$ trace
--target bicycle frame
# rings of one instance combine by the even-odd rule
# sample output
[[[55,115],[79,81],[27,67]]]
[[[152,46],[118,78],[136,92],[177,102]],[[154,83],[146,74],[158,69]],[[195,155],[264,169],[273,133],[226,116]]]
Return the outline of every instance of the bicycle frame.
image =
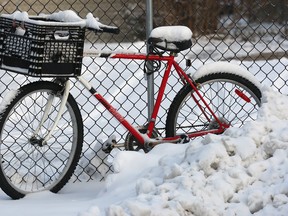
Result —
[[[147,125],[147,133],[145,134],[140,133],[136,128],[132,125],[100,94],[94,89],[90,83],[81,76],[77,77],[77,78],[90,92],[120,123],[122,125],[143,145],[147,144],[152,147],[158,144],[167,142],[172,143],[176,143],[181,141],[181,135],[177,135],[174,137],[170,137],[153,139],[151,138],[161,103],[171,70],[173,66],[184,84],[188,83],[194,91],[195,95],[191,94],[196,103],[204,114],[208,121],[210,120],[201,105],[200,100],[208,110],[215,120],[219,125],[219,129],[213,129],[193,132],[189,134],[187,134],[189,138],[201,136],[211,133],[218,134],[223,133],[224,130],[230,126],[220,121],[219,119],[209,106],[208,104],[198,90],[196,85],[190,76],[184,72],[182,68],[178,64],[175,60],[175,56],[173,53],[168,56],[163,56],[151,54],[151,55],[142,54],[116,53],[101,53],[94,56],[104,58],[123,59],[138,60],[149,61],[160,61],[167,62],[167,64],[163,77],[151,116],[149,121]],[[87,56],[93,56],[90,52]],[[197,101],[196,95],[199,99]]]
[[[128,132],[126,137],[119,137],[124,143],[117,143],[114,135],[110,136],[105,142],[99,140],[94,144],[105,153],[110,154],[114,147],[121,147],[126,150],[148,152],[156,145],[164,143],[188,143],[191,138],[203,136],[209,133],[216,134],[222,133],[230,126],[242,126],[246,121],[254,120],[261,103],[261,85],[248,71],[238,66],[222,62],[217,62],[205,65],[196,70],[193,77],[185,72],[175,60],[177,53],[192,47],[192,32],[188,27],[180,26],[163,26],[151,31],[147,43],[149,54],[135,53],[83,53],[85,34],[86,29],[95,32],[119,33],[118,28],[94,22],[98,21],[90,13],[85,22],[79,22],[71,23],[61,19],[54,23],[50,15],[31,18],[34,22],[30,22],[25,12],[25,25],[28,29],[28,34],[14,34],[15,27],[23,26],[23,14],[5,15],[2,20],[3,30],[0,35],[2,49],[1,68],[12,72],[40,78],[41,80],[22,86],[16,92],[12,92],[3,106],[0,121],[1,148],[0,187],[6,193],[14,199],[23,198],[27,193],[49,190],[56,193],[66,184],[76,168],[82,153],[85,128],[82,115],[76,100],[70,93],[70,78],[74,78],[78,81],[96,98],[95,105],[101,103],[104,107]],[[153,108],[141,125],[134,126],[125,119],[116,108],[105,99],[92,84],[80,74],[83,56],[123,60],[127,61],[138,60],[144,62],[144,71],[147,76],[157,71],[161,72],[161,81]],[[172,72],[180,83],[176,88],[183,86],[176,94],[167,114],[165,129],[166,134],[160,135],[158,115],[164,107],[166,88]],[[131,90],[124,88],[122,93],[127,97],[126,90]],[[37,25],[41,26],[41,32],[37,32]],[[27,48],[27,41],[32,44]],[[46,17],[49,24],[45,24]],[[174,34],[176,30],[181,34]],[[68,11],[69,18],[72,13]],[[126,72],[120,76],[125,77]],[[62,12],[65,17],[67,12]],[[126,69],[131,73],[131,68]],[[49,42],[49,46],[43,45]]]

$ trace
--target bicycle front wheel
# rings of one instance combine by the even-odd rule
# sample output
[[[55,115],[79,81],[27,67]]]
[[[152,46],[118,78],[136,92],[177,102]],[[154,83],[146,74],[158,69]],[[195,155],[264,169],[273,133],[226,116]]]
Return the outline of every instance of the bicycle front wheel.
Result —
[[[55,83],[43,81],[39,81],[22,87],[11,98],[1,115],[0,122],[0,136],[1,140],[0,147],[0,154],[1,158],[0,165],[0,186],[5,193],[14,199],[22,198],[26,194],[45,190],[49,190],[56,193],[66,184],[72,175],[77,165],[82,150],[83,136],[83,126],[81,114],[74,98],[69,94],[67,102],[61,117],[49,140],[45,143],[41,142],[50,130],[58,113],[62,98],[62,91],[63,87]],[[50,103],[51,105],[50,109],[44,109]]]
[[[199,85],[199,92],[212,110],[216,115],[218,119],[228,124],[232,127],[241,127],[246,122],[257,119],[257,112],[261,102],[261,92],[259,88],[246,78],[230,73],[221,72],[202,76],[197,80],[194,81]],[[217,129],[219,126],[215,119],[207,109],[203,103],[198,99],[200,106],[198,106],[192,96],[196,95],[191,86],[187,84],[181,89],[175,97],[169,109],[166,122],[166,136],[169,137],[182,134],[190,134],[194,132],[203,131],[213,129]]]

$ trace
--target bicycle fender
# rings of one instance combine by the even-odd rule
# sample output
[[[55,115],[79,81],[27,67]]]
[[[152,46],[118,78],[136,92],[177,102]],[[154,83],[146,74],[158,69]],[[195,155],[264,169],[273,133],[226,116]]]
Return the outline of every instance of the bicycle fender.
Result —
[[[211,74],[224,73],[228,73],[237,75],[243,77],[247,79],[257,87],[259,88],[257,89],[261,89],[261,85],[259,81],[257,80],[253,74],[246,69],[238,65],[232,63],[226,62],[214,62],[212,63],[206,64],[200,67],[192,76],[193,80],[196,80],[204,76]]]

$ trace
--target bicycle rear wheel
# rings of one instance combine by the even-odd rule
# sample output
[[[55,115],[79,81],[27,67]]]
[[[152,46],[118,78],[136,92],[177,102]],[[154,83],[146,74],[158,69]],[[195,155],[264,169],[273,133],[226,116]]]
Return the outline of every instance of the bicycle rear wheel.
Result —
[[[83,126],[81,114],[74,98],[69,94],[65,109],[50,139],[45,143],[41,142],[49,131],[55,119],[58,112],[62,97],[62,91],[63,87],[55,83],[43,81],[32,83],[20,88],[1,114],[0,123],[0,134],[1,138],[0,149],[0,186],[5,193],[14,199],[22,198],[26,194],[45,190],[49,190],[56,193],[66,184],[72,175],[77,165],[82,150],[83,138]],[[45,120],[37,134],[34,133],[42,118],[48,99],[53,94],[53,99],[52,106]]]
[[[261,102],[261,92],[258,87],[246,78],[232,73],[219,72],[200,77],[199,79],[194,81],[199,85],[199,92],[219,119],[233,127],[241,127],[246,122],[257,119],[257,112]],[[195,101],[191,96],[194,92],[191,86],[187,84],[181,89],[175,97],[169,109],[166,122],[166,136],[169,137],[182,134],[187,134],[199,131],[203,131],[211,129],[217,129],[219,126],[213,117],[204,105],[200,101],[201,107],[197,106]],[[201,110],[201,109],[205,111],[206,117]]]

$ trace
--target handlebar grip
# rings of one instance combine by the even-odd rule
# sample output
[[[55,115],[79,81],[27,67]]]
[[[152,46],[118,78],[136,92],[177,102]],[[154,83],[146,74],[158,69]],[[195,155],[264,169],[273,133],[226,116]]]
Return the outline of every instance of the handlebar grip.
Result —
[[[100,26],[100,28],[99,29],[91,28],[92,27],[87,28],[87,29],[96,33],[101,32],[99,33],[103,32],[115,34],[119,34],[120,33],[120,29],[118,27],[110,26]]]
[[[120,29],[117,27],[109,26],[105,26],[100,28],[102,29],[99,31],[108,33],[119,34],[120,33]]]

